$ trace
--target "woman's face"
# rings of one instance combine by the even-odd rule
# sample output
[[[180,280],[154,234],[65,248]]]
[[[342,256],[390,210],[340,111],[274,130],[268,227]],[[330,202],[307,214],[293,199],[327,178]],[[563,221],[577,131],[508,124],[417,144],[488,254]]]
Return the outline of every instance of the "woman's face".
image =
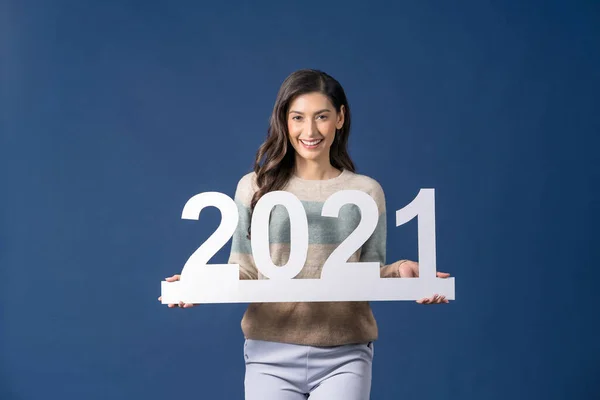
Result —
[[[341,129],[344,122],[344,107],[342,106],[340,112],[338,113],[328,97],[320,93],[308,93],[297,97],[290,105],[287,117],[287,123],[289,135],[289,139],[298,156],[306,160],[325,162],[329,162],[329,154],[331,146],[335,138],[336,129]]]

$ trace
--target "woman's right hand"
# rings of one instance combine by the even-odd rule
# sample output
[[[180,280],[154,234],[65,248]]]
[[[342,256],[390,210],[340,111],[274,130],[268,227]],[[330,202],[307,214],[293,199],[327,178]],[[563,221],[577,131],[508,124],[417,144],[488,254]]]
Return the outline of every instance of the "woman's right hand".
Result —
[[[184,303],[180,301],[179,304],[168,304],[168,307],[171,308],[177,307],[184,308],[190,308],[194,306],[194,304],[190,303]],[[173,282],[178,281],[180,280],[180,276],[181,275],[177,274],[172,276],[165,279],[168,282]],[[158,297],[158,302],[162,301],[162,296]]]

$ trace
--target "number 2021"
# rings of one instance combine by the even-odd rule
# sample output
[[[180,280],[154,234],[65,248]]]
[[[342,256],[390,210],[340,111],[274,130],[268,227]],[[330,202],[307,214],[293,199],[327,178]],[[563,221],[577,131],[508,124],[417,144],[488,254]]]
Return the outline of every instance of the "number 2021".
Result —
[[[301,271],[307,258],[308,242],[308,223],[304,207],[298,198],[289,192],[277,191],[265,194],[257,203],[252,216],[251,227],[251,247],[257,269],[268,279],[291,279]],[[346,261],[366,242],[376,229],[379,213],[375,200],[365,192],[357,190],[342,190],[331,195],[324,203],[321,216],[337,218],[342,207],[347,204],[354,204],[360,208],[361,220],[356,228],[331,254],[323,265],[321,279],[344,273],[347,267],[370,263],[350,263]],[[203,208],[213,206],[220,210],[222,216],[221,223],[215,231],[190,257],[185,264],[184,269],[194,266],[206,266],[208,262],[232,237],[238,225],[239,217],[237,206],[232,198],[220,192],[204,192],[191,197],[183,208],[182,219],[197,220]],[[396,227],[404,224],[418,216],[418,252],[421,278],[435,278],[436,265],[435,240],[435,206],[434,189],[421,189],[415,198],[406,206],[396,211]],[[290,222],[290,255],[287,263],[282,266],[276,266],[271,259],[269,245],[269,221],[271,210],[277,205],[284,206],[288,211]]]

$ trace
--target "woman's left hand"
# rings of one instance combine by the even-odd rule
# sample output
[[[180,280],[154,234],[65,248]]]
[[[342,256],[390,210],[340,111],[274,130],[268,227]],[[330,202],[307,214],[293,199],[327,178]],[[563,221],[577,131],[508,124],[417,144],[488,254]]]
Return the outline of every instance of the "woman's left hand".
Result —
[[[413,261],[407,260],[403,260],[398,262],[399,276],[402,278],[408,278],[419,277],[419,268],[418,263]],[[435,294],[429,298],[424,298],[416,301],[417,303],[422,304],[440,304],[449,302],[445,297]],[[436,275],[439,278],[446,278],[450,277],[450,273],[441,272],[437,272]]]

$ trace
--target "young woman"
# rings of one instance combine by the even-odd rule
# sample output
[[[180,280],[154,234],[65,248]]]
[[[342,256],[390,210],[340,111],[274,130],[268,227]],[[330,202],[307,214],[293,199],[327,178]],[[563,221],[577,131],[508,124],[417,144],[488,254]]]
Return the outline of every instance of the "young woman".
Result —
[[[315,70],[299,70],[287,77],[280,88],[271,117],[267,139],[258,151],[253,172],[241,177],[234,196],[240,212],[239,226],[233,238],[229,263],[240,264],[240,279],[263,279],[254,262],[249,238],[251,215],[258,200],[266,193],[279,190],[289,191],[301,200],[307,213],[309,228],[309,242],[308,257],[303,269],[295,279],[319,278],[322,265],[331,253],[356,227],[360,218],[359,210],[343,206],[339,218],[320,218],[323,202],[338,190],[355,189],[364,191],[373,197],[379,208],[379,220],[375,233],[348,261],[379,262],[381,266],[381,277],[418,277],[418,264],[404,259],[386,266],[386,212],[384,192],[375,179],[357,173],[347,150],[351,121],[350,110],[343,87],[327,73]],[[377,325],[368,302],[309,302],[305,303],[251,303],[245,313],[241,325],[245,337],[244,352],[246,366],[245,393],[247,400],[280,400],[323,399],[364,400],[370,398],[373,346],[378,334]],[[271,255],[276,266],[287,263],[290,248],[289,221],[286,211],[278,206],[273,209],[269,226]],[[442,295],[417,301],[423,304],[448,303]],[[194,305],[181,303],[168,306],[187,308]],[[175,275],[167,281],[177,281],[180,275]],[[446,278],[450,274],[438,273],[438,277]]]

